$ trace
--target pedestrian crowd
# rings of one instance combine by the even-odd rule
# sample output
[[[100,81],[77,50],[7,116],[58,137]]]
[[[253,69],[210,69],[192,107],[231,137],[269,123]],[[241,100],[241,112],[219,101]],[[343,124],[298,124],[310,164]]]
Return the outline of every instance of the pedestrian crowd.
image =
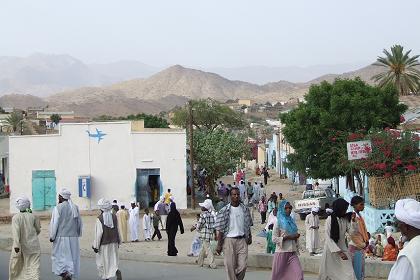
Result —
[[[197,257],[196,263],[201,267],[216,268],[215,255],[223,255],[227,279],[232,280],[241,280],[245,278],[248,256],[248,247],[254,241],[251,232],[254,208],[260,213],[267,242],[266,253],[274,254],[272,266],[272,279],[299,280],[304,279],[302,267],[299,260],[301,236],[293,215],[293,205],[280,194],[273,193],[267,201],[263,185],[259,183],[245,185],[245,180],[240,180],[237,187],[230,186],[226,193],[221,191],[224,182],[219,183],[218,192],[223,205],[219,209],[215,209],[209,196],[200,204],[201,212],[191,230],[196,232],[189,255]],[[365,278],[365,256],[375,255],[395,262],[388,279],[420,279],[419,261],[420,256],[420,203],[412,199],[403,199],[396,202],[395,215],[403,237],[397,245],[392,236],[393,229],[388,229],[387,244],[383,247],[381,234],[374,238],[368,233],[361,213],[364,209],[364,199],[355,195],[350,203],[339,197],[329,209],[324,231],[325,243],[320,263],[319,280],[359,280]],[[101,212],[96,219],[92,247],[95,253],[98,274],[101,279],[122,279],[122,273],[119,268],[119,256],[118,252],[120,244],[128,241],[127,227],[130,227],[130,241],[139,242],[138,228],[140,219],[139,207],[135,202],[131,202],[131,208],[127,211],[122,204],[120,208],[115,200],[111,203],[108,199],[100,199],[97,204]],[[63,280],[80,279],[80,250],[79,239],[82,234],[83,227],[78,206],[72,202],[70,192],[63,188],[59,193],[57,206],[53,209],[49,231],[50,241],[52,245],[52,272]],[[20,212],[12,217],[13,244],[9,268],[10,279],[40,279],[40,247],[38,237],[41,231],[39,219],[31,213],[29,199],[23,196],[16,199],[16,207]],[[170,190],[155,204],[152,214],[146,208],[142,219],[145,240],[150,241],[157,237],[162,239],[159,226],[167,231],[168,238],[167,256],[176,256],[178,252],[175,242],[177,232],[185,233],[183,223]],[[306,248],[311,255],[317,254],[320,246],[319,241],[319,208],[312,208],[305,221],[306,241]],[[350,204],[354,211],[347,212]]]

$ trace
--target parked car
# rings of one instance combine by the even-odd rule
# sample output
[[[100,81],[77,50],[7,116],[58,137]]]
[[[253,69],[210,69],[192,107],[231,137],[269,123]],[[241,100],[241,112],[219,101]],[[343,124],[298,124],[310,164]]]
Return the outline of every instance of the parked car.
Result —
[[[311,212],[311,208],[316,207],[320,207],[320,213],[321,217],[325,213],[325,209],[332,207],[332,204],[338,197],[334,191],[329,188],[324,189],[316,190],[307,190],[303,192],[301,200],[295,200],[295,213],[299,214],[301,220],[305,220],[306,216]]]

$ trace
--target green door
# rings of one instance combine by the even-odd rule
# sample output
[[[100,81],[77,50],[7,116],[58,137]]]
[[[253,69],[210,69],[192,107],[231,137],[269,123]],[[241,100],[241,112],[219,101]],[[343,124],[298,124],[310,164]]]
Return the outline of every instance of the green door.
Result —
[[[37,210],[39,211],[44,210],[45,199],[44,188],[44,178],[33,178],[32,181],[32,192],[33,210]]]
[[[56,204],[56,181],[55,174],[54,170],[34,170],[32,173],[32,191],[33,209],[40,211],[54,207]]]

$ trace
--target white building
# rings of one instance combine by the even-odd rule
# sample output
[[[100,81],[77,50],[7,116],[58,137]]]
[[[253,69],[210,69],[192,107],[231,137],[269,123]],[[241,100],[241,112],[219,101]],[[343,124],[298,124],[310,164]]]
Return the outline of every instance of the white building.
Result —
[[[115,199],[129,207],[129,202],[133,200],[139,201],[143,206],[150,204],[170,188],[177,204],[177,208],[187,209],[186,176],[186,135],[184,130],[164,129],[140,129],[130,122],[61,124],[58,134],[46,135],[10,136],[0,141],[0,154],[3,159],[3,173],[6,177],[6,184],[10,184],[11,198],[10,212],[16,212],[14,202],[17,196],[25,195],[31,199],[33,209],[38,211],[47,210],[54,206],[57,200],[57,194],[63,186],[67,188],[72,192],[72,200],[83,210],[94,209],[98,200],[103,197],[111,200]]]

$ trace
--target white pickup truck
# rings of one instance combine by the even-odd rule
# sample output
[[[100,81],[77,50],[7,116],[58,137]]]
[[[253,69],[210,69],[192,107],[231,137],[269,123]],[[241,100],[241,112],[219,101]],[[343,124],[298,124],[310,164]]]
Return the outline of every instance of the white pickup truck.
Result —
[[[302,200],[295,200],[295,213],[299,214],[301,220],[305,220],[306,216],[311,212],[311,208],[315,207],[319,207],[321,215],[325,213],[325,209],[332,207],[332,203],[338,198],[334,191],[332,189],[326,188],[327,189],[315,190],[308,190],[303,192],[302,196]]]

